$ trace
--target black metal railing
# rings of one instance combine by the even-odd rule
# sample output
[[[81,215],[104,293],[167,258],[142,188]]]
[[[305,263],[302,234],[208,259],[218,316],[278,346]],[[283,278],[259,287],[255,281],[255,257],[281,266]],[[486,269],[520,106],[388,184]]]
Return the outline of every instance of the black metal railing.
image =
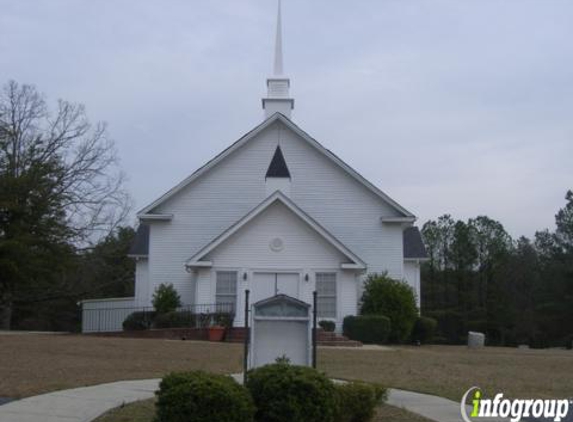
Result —
[[[171,313],[158,314],[153,307],[106,307],[99,303],[89,304],[94,308],[82,307],[82,332],[86,333],[103,332],[115,332],[124,330],[124,321],[126,330],[141,330],[153,328],[204,328],[214,325],[232,326],[235,315],[235,303],[227,303],[186,305]]]

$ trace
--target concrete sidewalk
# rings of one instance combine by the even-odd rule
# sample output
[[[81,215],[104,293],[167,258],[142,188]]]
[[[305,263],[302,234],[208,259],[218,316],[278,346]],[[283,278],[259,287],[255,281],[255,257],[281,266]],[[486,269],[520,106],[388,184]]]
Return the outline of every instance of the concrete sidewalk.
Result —
[[[90,422],[107,411],[125,404],[155,397],[154,393],[158,388],[160,379],[125,381],[60,391],[32,397],[16,401],[0,406],[0,422]],[[460,404],[450,400],[435,396],[394,389],[389,390],[388,404],[416,413],[437,422],[461,422]],[[242,384],[242,374],[231,375]]]
[[[148,399],[154,397],[154,392],[158,389],[159,379],[125,381],[66,390],[31,397],[16,401],[0,406],[0,422],[90,422],[107,411],[127,403]]]

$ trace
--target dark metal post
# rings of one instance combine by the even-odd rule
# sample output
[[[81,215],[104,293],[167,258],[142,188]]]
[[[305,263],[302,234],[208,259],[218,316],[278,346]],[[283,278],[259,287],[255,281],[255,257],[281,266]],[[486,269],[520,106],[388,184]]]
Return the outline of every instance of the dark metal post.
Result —
[[[245,292],[245,298],[244,321],[244,326],[245,330],[244,345],[243,370],[243,384],[246,385],[247,380],[248,360],[249,344],[250,340],[249,317],[249,298],[250,290],[246,289]]]
[[[312,340],[312,367],[316,369],[317,365],[317,292],[313,290],[313,317]]]

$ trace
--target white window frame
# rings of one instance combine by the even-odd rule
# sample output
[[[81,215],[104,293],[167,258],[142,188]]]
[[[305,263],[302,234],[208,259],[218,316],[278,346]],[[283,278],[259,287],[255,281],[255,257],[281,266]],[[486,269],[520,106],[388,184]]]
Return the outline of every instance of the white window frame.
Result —
[[[215,270],[215,304],[216,308],[219,304],[234,304],[234,311],[236,312],[238,304],[238,293],[239,272],[236,270],[221,270]],[[225,292],[221,293],[219,291],[219,274],[232,274],[235,276],[234,283],[234,293]],[[219,300],[222,298],[227,298],[232,300]]]
[[[321,319],[336,320],[338,312],[338,273],[335,271],[317,271],[315,274],[315,288],[317,292],[317,316]],[[332,276],[334,277],[334,294],[320,294],[318,287],[319,278],[325,275]],[[321,299],[333,299],[334,306],[334,310],[333,314],[324,315],[324,311],[321,311]]]

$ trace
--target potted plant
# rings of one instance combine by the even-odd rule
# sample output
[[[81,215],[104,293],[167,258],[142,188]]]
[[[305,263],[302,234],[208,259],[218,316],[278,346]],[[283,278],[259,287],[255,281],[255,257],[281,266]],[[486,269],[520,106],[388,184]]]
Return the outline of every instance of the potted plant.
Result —
[[[228,323],[229,317],[223,314],[215,314],[211,319],[211,323],[208,329],[208,337],[209,341],[223,341]]]
[[[218,325],[211,325],[208,329],[208,340],[214,342],[218,342],[223,341],[226,329],[224,326]]]

